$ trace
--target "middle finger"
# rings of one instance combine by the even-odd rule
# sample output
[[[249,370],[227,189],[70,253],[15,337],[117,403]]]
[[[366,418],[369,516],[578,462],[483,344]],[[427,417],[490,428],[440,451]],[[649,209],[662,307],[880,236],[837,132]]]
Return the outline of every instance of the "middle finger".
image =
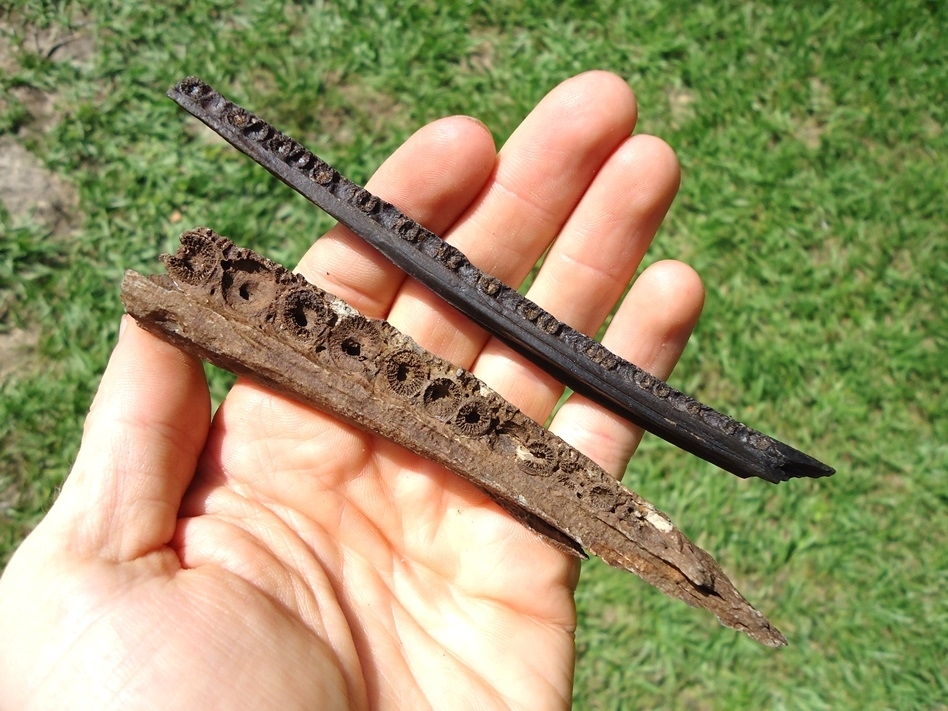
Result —
[[[669,146],[659,139],[646,135],[638,135],[627,139],[606,162],[550,249],[527,296],[561,321],[581,332],[594,336],[629,284],[677,191],[680,175],[677,159]],[[496,338],[487,343],[478,358],[475,372],[531,417],[544,422],[563,391],[563,384],[523,358],[511,358],[511,350]]]
[[[448,241],[461,250],[478,268],[516,287],[521,282],[561,230],[605,161],[630,134],[636,119],[635,99],[627,84],[617,76],[602,72],[591,72],[568,80],[553,90],[525,120],[500,152],[494,172],[484,189],[448,236]],[[406,280],[388,315],[388,321],[409,334],[424,347],[461,366],[470,367],[488,337],[485,332],[414,280]]]

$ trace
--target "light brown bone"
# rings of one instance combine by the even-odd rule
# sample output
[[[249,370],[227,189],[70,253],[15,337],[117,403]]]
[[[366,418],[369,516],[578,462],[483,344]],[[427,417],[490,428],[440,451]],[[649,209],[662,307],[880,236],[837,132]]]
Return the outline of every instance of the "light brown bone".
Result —
[[[768,646],[783,646],[787,641],[732,585],[715,560],[685,537],[667,517],[575,449],[526,416],[468,372],[428,352],[385,322],[366,318],[344,302],[311,285],[297,275],[205,228],[184,233],[179,253],[164,258],[169,275],[146,278],[131,271],[125,275],[122,297],[127,309],[143,328],[213,363],[346,420],[448,468],[476,484],[521,521],[562,550],[580,556],[584,548],[614,566],[633,572],[669,595],[711,611],[723,623]]]

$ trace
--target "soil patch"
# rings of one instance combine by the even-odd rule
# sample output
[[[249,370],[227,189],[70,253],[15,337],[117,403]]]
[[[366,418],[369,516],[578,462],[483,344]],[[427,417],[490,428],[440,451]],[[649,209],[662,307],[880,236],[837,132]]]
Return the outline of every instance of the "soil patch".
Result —
[[[6,382],[7,378],[22,369],[28,368],[35,362],[38,339],[38,333],[30,330],[15,328],[7,332],[0,334],[0,384]]]
[[[0,137],[0,201],[14,224],[21,224],[28,220],[40,224],[57,235],[68,231],[77,222],[78,196],[75,188],[50,171],[31,153],[10,137]]]

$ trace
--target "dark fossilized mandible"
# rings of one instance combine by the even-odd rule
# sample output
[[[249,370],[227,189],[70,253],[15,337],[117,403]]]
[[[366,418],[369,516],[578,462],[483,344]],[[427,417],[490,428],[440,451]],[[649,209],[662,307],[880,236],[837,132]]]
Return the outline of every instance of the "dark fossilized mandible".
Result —
[[[768,646],[783,646],[787,641],[732,585],[714,559],[677,530],[667,517],[575,449],[526,416],[468,372],[428,352],[384,321],[366,319],[350,306],[280,266],[204,228],[184,233],[178,254],[163,257],[168,275],[147,277],[127,271],[121,295],[129,313],[146,329],[190,352],[393,441],[466,477],[560,549],[582,557],[584,548],[614,566],[633,572],[669,595],[711,611],[723,623]]]
[[[231,102],[202,81],[188,77],[170,90],[168,96],[258,163],[362,237],[386,257],[480,325],[574,389],[656,435],[741,477],[757,476],[774,483],[797,477],[821,477],[833,474],[835,470],[787,444],[759,432],[682,393],[647,372],[609,352],[599,342],[570,328],[499,280],[476,269],[462,253],[390,205],[348,180],[304,147],[243,108]]]

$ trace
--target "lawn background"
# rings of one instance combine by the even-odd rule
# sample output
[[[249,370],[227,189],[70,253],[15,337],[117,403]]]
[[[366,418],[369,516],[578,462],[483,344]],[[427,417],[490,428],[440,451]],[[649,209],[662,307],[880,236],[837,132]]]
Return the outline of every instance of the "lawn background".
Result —
[[[499,146],[538,100],[561,80],[589,68],[609,69],[628,79],[640,102],[639,131],[658,134],[675,147],[683,168],[683,188],[647,260],[676,257],[692,263],[709,286],[706,310],[672,382],[680,388],[829,462],[840,471],[832,479],[781,484],[737,480],[650,437],[633,460],[625,482],[655,503],[722,563],[740,589],[789,636],[788,648],[768,651],[626,575],[593,561],[585,566],[577,597],[580,619],[574,704],[581,709],[948,709],[948,459],[946,369],[948,253],[945,236],[948,151],[948,10],[943,2],[633,2],[213,2],[0,2],[0,151],[24,146],[65,197],[66,214],[0,212],[0,566],[50,505],[76,451],[86,411],[118,330],[120,277],[126,267],[154,272],[158,252],[173,250],[181,230],[203,224],[288,264],[331,222],[235,151],[207,138],[162,92],[184,74],[198,74],[311,146],[353,179],[363,181],[416,127],[443,115],[466,112],[490,125]],[[212,372],[215,396],[224,394],[229,378]]]

